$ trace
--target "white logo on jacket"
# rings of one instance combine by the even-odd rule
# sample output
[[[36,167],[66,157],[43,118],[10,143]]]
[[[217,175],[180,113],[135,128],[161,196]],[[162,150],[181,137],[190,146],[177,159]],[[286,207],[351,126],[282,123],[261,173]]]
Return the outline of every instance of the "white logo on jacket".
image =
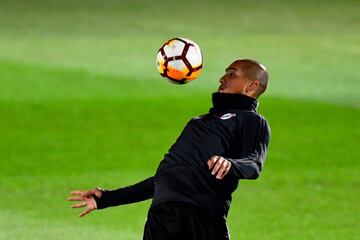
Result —
[[[224,120],[231,119],[229,118],[233,117],[237,115],[234,113],[227,113],[223,115],[219,118],[221,119]]]

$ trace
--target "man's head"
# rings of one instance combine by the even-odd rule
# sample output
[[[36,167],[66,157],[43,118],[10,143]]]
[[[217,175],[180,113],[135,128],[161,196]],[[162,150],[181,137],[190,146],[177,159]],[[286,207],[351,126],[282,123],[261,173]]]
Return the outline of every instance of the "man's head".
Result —
[[[239,59],[230,64],[226,70],[225,74],[219,79],[220,84],[218,92],[223,93],[240,93],[257,99],[262,93],[266,90],[268,82],[268,75],[267,71],[265,67],[259,63],[253,60],[247,59]]]

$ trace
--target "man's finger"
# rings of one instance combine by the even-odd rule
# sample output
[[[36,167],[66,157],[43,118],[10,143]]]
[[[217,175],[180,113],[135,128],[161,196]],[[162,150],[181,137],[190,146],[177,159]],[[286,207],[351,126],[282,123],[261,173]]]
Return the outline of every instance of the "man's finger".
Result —
[[[67,198],[69,202],[70,201],[81,201],[85,199],[81,196],[75,196],[73,197],[69,197]]]
[[[72,208],[76,208],[85,207],[86,205],[86,203],[84,202],[80,203],[78,203],[71,206]]]
[[[222,179],[220,178],[224,171],[226,171],[226,165],[227,164],[223,163],[220,168],[216,175],[217,180],[218,179]]]
[[[212,174],[217,176],[215,177],[219,176],[219,173],[222,173],[223,170],[225,165],[226,165],[226,161],[227,160],[223,159],[222,158],[221,163],[219,163],[220,161],[217,163],[220,165],[215,166],[214,168],[215,170],[215,167],[217,167],[218,170]]]
[[[228,175],[229,170],[230,172],[231,166],[232,168],[231,162],[228,162],[228,166],[227,166],[226,170],[221,177],[221,180],[227,173]]]
[[[215,166],[212,171],[213,176],[218,170],[219,170],[223,163],[224,159],[220,157],[218,161],[216,162]]]
[[[70,193],[74,195],[81,195],[85,192],[87,191],[75,190],[70,192]]]
[[[218,156],[214,156],[208,160],[208,164],[210,171],[212,169],[217,161],[220,157]]]
[[[209,170],[211,170],[213,168],[214,162],[214,157],[213,157],[209,159],[208,160],[207,162]]]
[[[80,212],[79,217],[82,217],[92,211],[93,209],[88,208],[86,209],[81,213]]]
[[[225,160],[218,172],[216,178],[218,179],[222,179],[224,177],[228,170],[230,165],[228,161],[226,160]]]
[[[213,166],[211,167],[214,167],[218,160],[222,158],[219,156],[213,156],[212,160]]]

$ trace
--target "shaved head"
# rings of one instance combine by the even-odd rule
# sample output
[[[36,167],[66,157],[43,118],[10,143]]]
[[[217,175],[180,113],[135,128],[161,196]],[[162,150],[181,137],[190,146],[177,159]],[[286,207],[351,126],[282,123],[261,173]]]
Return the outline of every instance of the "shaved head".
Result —
[[[238,59],[230,64],[225,70],[225,74],[219,79],[220,85],[217,92],[224,93],[238,93],[246,95],[257,99],[262,93],[266,90],[268,82],[268,74],[266,68],[255,60],[247,59]]]
[[[237,66],[249,80],[258,80],[260,84],[259,83],[259,87],[257,91],[257,96],[255,97],[259,97],[266,90],[268,82],[268,75],[266,67],[254,60],[248,59],[239,59],[230,64]]]

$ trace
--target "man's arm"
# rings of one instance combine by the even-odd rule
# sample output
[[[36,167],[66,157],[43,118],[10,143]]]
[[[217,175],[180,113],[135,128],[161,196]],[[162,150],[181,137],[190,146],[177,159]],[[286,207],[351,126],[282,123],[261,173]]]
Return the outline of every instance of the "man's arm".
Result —
[[[241,179],[257,179],[263,167],[264,163],[267,153],[268,146],[270,141],[270,129],[268,124],[266,120],[261,116],[260,117],[259,121],[252,121],[246,124],[242,131],[241,135],[242,149],[242,155],[246,157],[244,157],[235,159],[231,158],[225,158],[231,163],[230,174],[233,174],[236,178]]]
[[[270,139],[270,129],[266,120],[261,115],[258,122],[253,119],[244,124],[239,135],[239,141],[241,144],[241,152],[244,157],[238,158],[226,158],[219,156],[214,156],[208,160],[208,166],[211,171],[212,168],[212,174],[216,176],[217,179],[221,179],[228,173],[238,179],[257,179],[262,169],[265,160]]]
[[[126,187],[125,187],[114,190],[102,190],[101,197],[93,196],[96,202],[97,209],[103,209],[109,207],[138,202],[146,200],[152,198],[154,194],[154,177],[150,177],[140,182]]]

